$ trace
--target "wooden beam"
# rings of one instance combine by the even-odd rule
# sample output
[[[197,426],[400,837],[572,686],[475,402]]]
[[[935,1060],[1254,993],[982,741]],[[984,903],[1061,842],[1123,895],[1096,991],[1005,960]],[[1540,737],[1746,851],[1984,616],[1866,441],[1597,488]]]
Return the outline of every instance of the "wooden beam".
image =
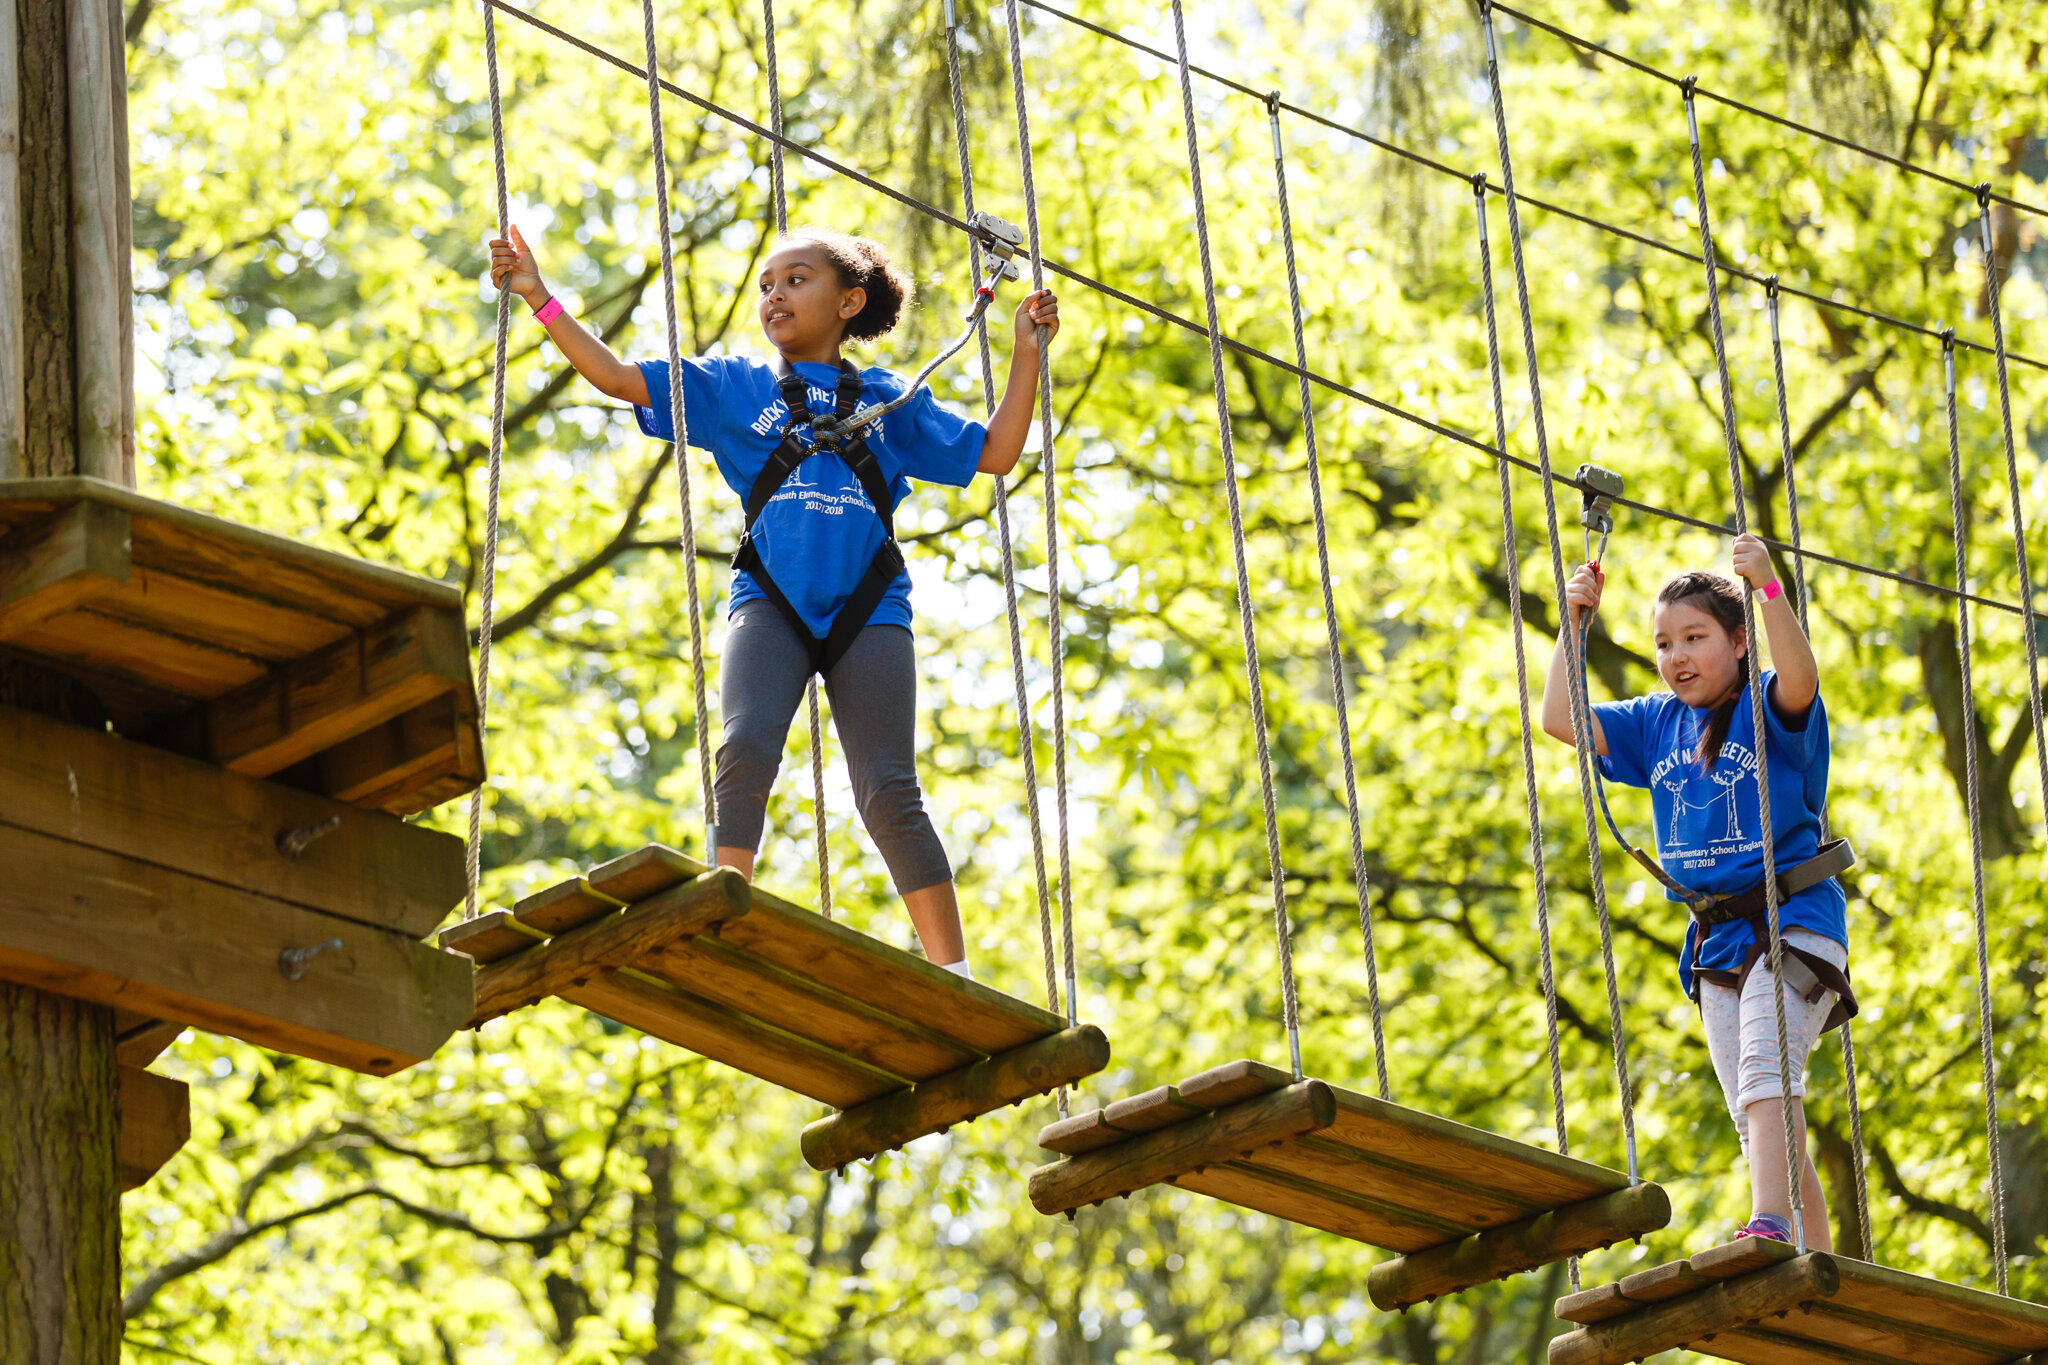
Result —
[[[1561,1320],[1585,1323],[1600,1321],[1631,1312],[1643,1305],[1662,1302],[1699,1291],[1721,1280],[1747,1274],[1796,1258],[1797,1249],[1769,1239],[1747,1238],[1705,1249],[1690,1259],[1666,1263],[1630,1274],[1616,1282],[1559,1298],[1554,1313]]]
[[[807,1125],[800,1143],[806,1160],[816,1170],[834,1169],[903,1145],[915,1139],[1095,1074],[1106,1065],[1111,1051],[1105,1035],[1093,1025],[1083,1025],[920,1083],[910,1090],[886,1095]]]
[[[419,812],[474,789],[487,777],[472,695],[457,687],[274,774],[275,781],[357,806],[400,816]]]
[[[140,1068],[148,1066],[184,1032],[187,1026],[183,1022],[151,1019],[137,1019],[123,1026],[122,1019],[124,1012],[117,1012],[116,1059],[123,1067]]]
[[[1757,1322],[1765,1316],[1797,1308],[1802,1303],[1830,1297],[1840,1288],[1840,1273],[1831,1256],[1814,1252],[1765,1270],[1714,1284],[1691,1295],[1649,1306],[1629,1315],[1586,1326],[1551,1341],[1548,1365],[1624,1365],[1672,1348],[1700,1342],[1711,1335]]]
[[[629,912],[595,921],[554,939],[541,950],[523,953],[482,969],[476,976],[476,1004],[470,1027],[565,991],[604,969],[632,965],[668,941],[697,934],[748,912],[750,887],[735,869],[717,870],[647,900]]]
[[[115,736],[0,705],[0,822],[192,874],[235,888],[420,937],[431,932],[464,892],[463,844],[454,836],[228,771]],[[280,851],[279,837],[324,826],[338,821],[293,858]]]
[[[52,512],[33,528],[0,541],[0,641],[14,640],[57,615],[127,582],[130,570],[130,514],[125,510],[91,502],[76,502]]]
[[[372,1074],[389,1074],[431,1056],[471,1011],[469,962],[406,937],[111,853],[1,825],[0,979],[221,1032],[262,1046]],[[286,976],[284,952],[315,950],[296,981]]]
[[[1028,1180],[1032,1204],[1045,1214],[1065,1212],[1171,1179],[1199,1166],[1221,1164],[1254,1149],[1328,1126],[1335,1114],[1335,1101],[1325,1083],[1305,1080],[1268,1094],[1172,1127],[1131,1138],[1119,1144],[1035,1169]]]
[[[126,1065],[117,1067],[118,1161],[122,1192],[141,1187],[178,1153],[190,1138],[189,1086],[183,1082]]]
[[[1672,1216],[1669,1198],[1659,1185],[1646,1183],[1375,1265],[1368,1274],[1368,1290],[1373,1303],[1384,1311],[1399,1311],[1459,1290],[1533,1269],[1665,1227]]]
[[[128,240],[131,211],[126,172],[128,131],[125,116],[125,53],[117,10],[105,0],[71,0],[68,9],[70,205],[78,455],[78,472],[126,485],[133,485],[131,331],[123,320],[133,309]]]
[[[14,7],[8,4],[0,14],[0,480],[22,478],[27,472],[25,456],[25,403],[23,301],[20,176],[22,125],[18,66],[20,54]]]
[[[1172,1178],[1175,1186],[1224,1200],[1302,1226],[1326,1231],[1364,1244],[1401,1252],[1417,1251],[1472,1232],[1470,1226],[1306,1179],[1259,1163],[1255,1152],[1252,1158],[1205,1166]]]

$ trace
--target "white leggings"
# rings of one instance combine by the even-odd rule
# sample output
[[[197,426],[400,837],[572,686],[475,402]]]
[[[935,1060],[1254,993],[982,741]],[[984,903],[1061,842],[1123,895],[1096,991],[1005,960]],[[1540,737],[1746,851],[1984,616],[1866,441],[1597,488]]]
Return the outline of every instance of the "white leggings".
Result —
[[[1749,1145],[1747,1106],[1759,1100],[1782,1096],[1776,1016],[1772,1000],[1773,978],[1766,961],[1758,960],[1741,991],[1708,981],[1700,982],[1700,1004],[1710,1055],[1745,1152]],[[1834,991],[1824,991],[1811,1003],[1805,997],[1817,985],[1811,969],[1788,952],[1784,958],[1786,1037],[1792,1060],[1793,1097],[1803,1097],[1806,1060],[1838,998]],[[1784,943],[1841,968],[1846,966],[1847,951],[1842,943],[1795,926],[1784,931]]]

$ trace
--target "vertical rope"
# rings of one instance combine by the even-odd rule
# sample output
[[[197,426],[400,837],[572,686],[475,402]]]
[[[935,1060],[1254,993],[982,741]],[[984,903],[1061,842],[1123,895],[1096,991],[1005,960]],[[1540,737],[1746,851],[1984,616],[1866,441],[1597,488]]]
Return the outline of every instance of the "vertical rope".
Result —
[[[687,430],[683,392],[668,189],[653,0],[642,0],[646,65],[666,333],[674,460],[677,472],[681,520],[681,547],[687,585],[696,739],[704,801],[708,861],[715,861],[717,847],[715,794],[709,735],[709,720],[690,475],[687,454]]]
[[[1052,663],[1053,737],[1063,959],[1066,981],[1066,1012],[1070,1025],[1078,1020],[1068,805],[1067,752],[1064,694],[1064,631],[1058,555],[1058,485],[1049,350],[1042,327],[1039,331],[1039,406],[1049,629]],[[1034,290],[1043,289],[1045,279],[1024,79],[1018,0],[1005,0],[1011,79],[1019,144],[1021,176]]]
[[[1348,713],[1348,689],[1344,675],[1341,637],[1334,599],[1313,401],[1307,371],[1308,363],[1279,108],[1280,94],[1276,91],[1265,96],[1273,144],[1276,189],[1285,261],[1299,388],[1299,406],[1305,443],[1336,723],[1349,822],[1353,877],[1368,976],[1368,992],[1378,1092],[1382,1100],[1391,1099],[1373,928],[1369,905],[1369,879],[1362,839],[1362,826]]]
[[[1189,161],[1198,250],[1201,263],[1208,342],[1232,542],[1238,608],[1255,745],[1257,751],[1282,988],[1284,1017],[1295,1079],[1303,1077],[1298,1024],[1298,1005],[1285,886],[1285,873],[1281,858],[1261,672],[1249,585],[1244,534],[1213,269],[1206,214],[1184,22],[1181,0],[1172,0],[1185,139]]]
[[[1627,1171],[1632,1183],[1639,1180],[1632,1092],[1599,836],[1596,829],[1593,791],[1591,719],[1578,633],[1572,628],[1554,486],[1540,387],[1532,314],[1507,131],[1497,42],[1489,0],[1481,0],[1480,12],[1486,47],[1490,92],[1525,355],[1560,630],[1568,651],[1571,704],[1579,784],[1593,898],[1600,938],[1615,1069],[1621,1105]]]
[[[774,0],[763,0],[765,73],[770,126],[778,139],[784,134],[784,113],[780,89],[777,53],[777,27],[774,10]],[[787,215],[784,156],[780,140],[771,140],[769,147],[771,178],[771,194],[774,222],[777,233],[787,232]]]
[[[2048,737],[2044,737],[2044,720],[2039,661],[2039,620],[2033,607],[2034,593],[2025,534],[2025,520],[2017,465],[2007,357],[2002,322],[2001,293],[1990,214],[1990,185],[1978,185],[1980,237],[1985,259],[1985,285],[1987,305],[1993,331],[1995,366],[1999,389],[2003,442],[2016,563],[2019,576],[2029,688],[2029,701],[2043,804],[2044,818],[2048,818]]]
[[[1795,605],[1802,630],[1809,633],[1810,598],[1802,539],[1780,325],[1780,290],[1778,276],[1772,275],[1766,279],[1766,297],[1770,325],[1775,392],[1795,583]],[[1875,1260],[1870,1214],[1862,1114],[1859,1098],[1852,1021],[1844,1021],[1839,1031],[1852,1140],[1855,1206],[1865,1259]],[[1822,810],[1822,839],[1833,838],[1829,812]]]
[[[495,582],[498,539],[507,356],[511,292],[501,288],[497,301],[493,374],[493,400],[489,448],[486,522],[481,580],[477,682],[478,722],[480,736],[486,732],[489,706]],[[509,236],[509,201],[494,10],[486,0],[483,12],[493,146],[499,236]],[[476,917],[481,853],[481,821],[485,782],[471,792],[465,853],[466,882],[465,918]]]
[[[1519,558],[1508,462],[1499,458],[1496,463],[1501,496],[1504,559],[1517,675],[1520,731],[1531,861],[1533,872],[1554,1128],[1559,1154],[1570,1154],[1564,1102],[1558,1019],[1558,1005],[1550,927],[1542,828],[1534,759]],[[1487,182],[1482,172],[1472,177],[1481,261],[1481,288],[1487,332],[1487,348],[1497,449],[1504,455],[1507,448],[1507,431],[1487,214]],[[1573,1291],[1580,1289],[1578,1257],[1568,1261]]]
[[[1768,734],[1762,675],[1762,645],[1753,596],[1745,590],[1743,598],[1749,661],[1748,679],[1762,836],[1763,871],[1769,939],[1767,956],[1773,979],[1785,1147],[1795,1245],[1803,1253],[1806,1249],[1799,1145],[1790,1112],[1793,1101],[1793,1070],[1784,1005],[1783,948],[1767,758]],[[1734,506],[1734,528],[1739,536],[1747,531],[1747,510],[1731,375],[1727,361],[1718,287],[1718,267],[1706,196],[1705,175],[1695,107],[1695,78],[1687,77],[1682,86],[1687,123],[1699,230],[1723,419],[1722,423]]]
[[[1059,1010],[1060,999],[1035,750],[1035,726],[1029,710],[1006,479],[1000,475],[993,476],[993,501],[999,534],[1011,667],[1035,875],[1035,885],[1046,986],[1050,1009]],[[948,73],[964,215],[971,218],[975,211],[969,133],[959,61],[957,16],[953,0],[945,0]],[[985,313],[977,326],[985,409],[992,414],[997,403]],[[973,279],[982,279],[983,264],[979,239],[969,235],[970,267]],[[1067,1115],[1068,1091],[1062,1086],[1056,1095],[1062,1118]]]
[[[1965,791],[1970,841],[1981,1054],[1991,1186],[1992,1249],[1998,1294],[2008,1293],[2008,1279],[2003,1164],[1999,1138],[1993,1008],[1989,976],[1980,805],[1980,782],[1977,763],[1978,732],[1972,678],[1972,634],[1970,626],[1967,567],[1967,516],[1960,469],[1953,328],[1942,329],[1953,541],[1955,548],[1958,596],[1957,634],[1963,705],[1963,744],[1965,759]]]

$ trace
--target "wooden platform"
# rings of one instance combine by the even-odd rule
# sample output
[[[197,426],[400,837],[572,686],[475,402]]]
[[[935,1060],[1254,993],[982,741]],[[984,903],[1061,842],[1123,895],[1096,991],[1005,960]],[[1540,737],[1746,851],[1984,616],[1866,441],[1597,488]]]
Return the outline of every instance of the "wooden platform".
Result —
[[[475,1025],[553,995],[839,1109],[806,1128],[801,1141],[806,1160],[819,1170],[839,1167],[1093,1074],[1108,1063],[1108,1042],[1092,1025],[1069,1029],[1061,1017],[972,981],[755,888],[731,870],[714,871],[675,851],[655,844],[443,933],[439,942],[478,961]]]
[[[1162,1182],[1404,1254],[1373,1269],[1367,1287],[1376,1306],[1395,1310],[1664,1227],[1670,1216],[1669,1200],[1656,1184],[1631,1185],[1623,1174],[1314,1080],[1295,1081],[1286,1071],[1239,1060],[1047,1127],[1038,1141],[1065,1158],[1031,1173],[1031,1201],[1044,1214],[1068,1212]]]
[[[1678,1348],[1752,1365],[2048,1365],[2048,1307],[1905,1273],[1847,1257],[1798,1251],[1783,1243],[1746,1238],[1558,1300],[1556,1316],[1584,1326],[1551,1342],[1550,1365],[1620,1365]]]
[[[94,479],[67,478],[0,482],[0,648],[80,682],[98,695],[117,733],[242,773],[402,816],[424,810],[471,790],[484,776],[461,595],[453,586],[350,558],[157,501]]]

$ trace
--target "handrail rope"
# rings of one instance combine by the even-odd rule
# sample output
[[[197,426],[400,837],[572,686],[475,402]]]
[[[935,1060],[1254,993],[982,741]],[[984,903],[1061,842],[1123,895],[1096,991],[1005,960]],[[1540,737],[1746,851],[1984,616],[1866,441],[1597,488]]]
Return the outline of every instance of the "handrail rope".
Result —
[[[717,861],[717,810],[709,737],[709,720],[690,475],[687,451],[687,433],[677,313],[668,178],[660,100],[663,83],[659,77],[653,0],[641,0],[653,160],[667,350],[674,463],[677,471],[681,522],[681,549],[685,566],[691,647],[695,734],[703,793],[707,844],[706,862]]]
[[[1587,51],[1595,52],[1670,85],[1682,87],[1689,81],[1700,97],[1956,189],[1975,195],[1979,188],[1925,166],[1697,85],[1695,77],[1678,77],[1503,3],[1494,3],[1497,10]],[[2016,210],[2039,216],[2048,216],[2048,209],[2005,195],[1994,194],[1989,197]]]
[[[1503,451],[1471,434],[1408,410],[1320,372],[1299,365],[1262,348],[1226,335],[1221,342],[1227,349],[1279,371],[1308,379],[1326,390],[1533,474],[1544,474],[1538,463]],[[812,147],[775,133],[741,114],[671,82],[662,81],[663,90],[764,141],[770,141],[891,200],[964,233],[969,227],[963,218],[894,187]],[[1204,325],[1058,261],[1042,261],[1043,269],[1199,338],[1208,337]],[[1955,588],[1872,564],[1760,536],[1774,550],[1910,587],[1934,596],[1953,599],[1963,595]],[[482,2],[631,75],[644,78],[645,69],[502,0]],[[1615,505],[1696,530],[1723,536],[1731,534],[1726,524],[1624,496],[1614,498]],[[1977,606],[2016,615],[2023,614],[2020,605],[1972,592],[1967,599]],[[1576,489],[1580,486],[1570,476],[1552,472],[1549,481]],[[2034,619],[2048,621],[2048,612],[2036,610]]]
[[[827,919],[832,918],[832,890],[827,826],[823,743],[818,678],[814,672],[806,681],[810,759],[814,790],[813,823],[820,914]],[[784,116],[780,91],[776,41],[777,31],[773,0],[762,0],[764,25],[764,62],[771,126],[779,136],[784,130]],[[782,145],[772,141],[769,146],[774,228],[779,234],[789,231]]]
[[[1301,105],[1280,98],[1279,109],[1443,175],[1470,183],[1474,174]],[[1701,265],[1698,257],[1681,246],[1526,193],[1519,194],[1520,203],[1671,256]],[[1832,311],[1847,313],[1938,341],[1940,329],[1811,290],[1781,283],[1782,292]],[[1022,1],[1067,23],[1163,61],[1173,62],[1173,55],[1041,0]],[[1192,64],[1191,71],[1238,93],[1266,102],[1266,94],[1241,80]],[[1721,261],[1722,273],[1763,288],[1770,277]],[[2034,368],[2048,371],[2048,362],[2014,352],[2011,359]],[[1959,338],[1957,345],[1989,355],[1992,347]],[[1501,193],[1490,180],[1485,182],[1488,193]]]
[[[1012,676],[1032,849],[1044,973],[1049,1005],[1056,1013],[1061,1007],[1035,748],[1036,738],[1025,676],[1007,481],[1003,475],[994,475],[993,501],[998,527]],[[963,209],[971,218],[975,210],[969,131],[959,62],[958,25],[954,0],[945,0],[948,73]],[[976,326],[985,409],[992,414],[997,404],[985,312]],[[976,280],[983,278],[980,239],[969,234],[970,274]],[[1061,1117],[1067,1117],[1068,1091],[1062,1086],[1056,1095]]]
[[[1570,1155],[1561,1066],[1558,1002],[1551,937],[1547,880],[1530,711],[1519,556],[1511,484],[1505,463],[1496,462],[1501,494],[1504,564],[1508,584],[1511,634],[1514,642],[1525,797],[1539,941],[1540,982],[1544,999],[1547,1047],[1555,1134],[1560,1155]],[[1487,351],[1497,441],[1504,447],[1507,439],[1506,413],[1487,217],[1487,190],[1480,177],[1473,178],[1481,269],[1481,291],[1487,334]],[[1578,1257],[1572,1257],[1568,1266],[1574,1293],[1580,1288]]]
[[[1545,505],[1549,551],[1553,570],[1560,637],[1567,644],[1575,753],[1588,854],[1591,890],[1599,931],[1616,1077],[1622,1112],[1627,1173],[1632,1184],[1640,1181],[1633,1108],[1634,1100],[1606,894],[1601,843],[1595,826],[1592,722],[1581,647],[1566,594],[1567,584],[1540,386],[1533,321],[1509,144],[1497,43],[1492,22],[1490,0],[1481,0],[1479,11],[1485,41],[1488,81],[1508,225],[1510,246]]]
[[[1994,341],[1994,355],[1999,388],[2001,427],[2017,571],[2019,576],[2023,619],[2031,620],[2034,595],[2025,530],[2025,519],[2016,458],[2015,437],[2001,307],[2002,285],[2000,281],[1988,205],[1989,185],[1978,186],[1980,235],[1985,264],[1985,288]],[[2038,630],[2023,630],[2029,682],[2029,701],[2044,808],[2044,817],[2048,817],[2048,736],[2044,736],[2044,721],[2040,674]]]
[[[1847,1103],[1850,1116],[1855,1205],[1865,1259],[1874,1259],[1874,1245],[1869,1202],[1862,1113],[1859,1096],[1852,1020],[1844,1020],[1839,1030]],[[1779,292],[1773,278],[1767,292],[1773,366],[1773,376],[1790,538],[1795,547],[1802,542],[1795,464],[1780,328]],[[1793,562],[1795,585],[1794,604],[1802,631],[1810,635],[1810,593],[1804,559],[1795,555]],[[1831,811],[1824,807],[1821,814],[1821,836],[1824,841],[1832,839]]]
[[[1293,1075],[1297,1081],[1304,1076],[1299,1037],[1298,1002],[1266,716],[1264,707],[1261,664],[1257,644],[1224,361],[1190,75],[1187,64],[1187,48],[1182,0],[1172,0],[1184,129],[1208,331],[1213,390],[1231,533],[1238,611],[1259,774],[1282,989],[1283,1017],[1289,1041]]]
[[[480,739],[487,733],[496,567],[498,540],[506,379],[511,290],[501,288],[497,299],[493,372],[493,398],[488,463],[486,523],[480,590],[476,689],[478,709],[477,722]],[[494,11],[487,2],[483,11],[499,235],[509,236],[509,195]],[[481,783],[471,792],[465,848],[465,919],[476,918],[480,876],[482,805],[486,783]]]
[[[1062,941],[1068,1024],[1078,1023],[1078,995],[1075,953],[1069,819],[1064,674],[1065,655],[1063,605],[1059,588],[1058,472],[1050,349],[1043,326],[1037,332],[1039,372],[1038,387],[1049,637],[1052,666],[1053,736]],[[1033,165],[1033,152],[1023,73],[1022,37],[1016,0],[1005,0],[1010,73],[1019,147],[1021,183],[1026,214],[1026,232],[1034,291],[1043,289],[1047,263],[1043,256]]]
[[[1762,677],[1762,638],[1752,595],[1744,584],[1743,605],[1749,667],[1747,685],[1752,714],[1755,777],[1758,789],[1768,942],[1767,957],[1773,981],[1785,1155],[1795,1247],[1802,1255],[1808,1247],[1804,1224],[1800,1146],[1791,1117],[1794,1089],[1784,998],[1784,944],[1780,921],[1780,895],[1769,783],[1767,706]],[[1716,269],[1706,266],[1708,308],[1723,416],[1722,425],[1729,467],[1735,529],[1739,535],[1747,528],[1747,504],[1731,375],[1727,359]],[[1687,124],[1702,260],[1712,261],[1714,251],[1693,85],[1690,78],[1681,85]]]
[[[1962,745],[1965,757],[1965,790],[1971,851],[1972,897],[1980,1020],[1981,1067],[1985,1099],[1991,1192],[1992,1246],[1997,1292],[2008,1293],[2003,1173],[1998,1127],[1994,1024],[1989,976],[1977,750],[1978,738],[1971,665],[1972,643],[1967,603],[1959,605],[1957,632],[1963,715]],[[1952,514],[1952,533],[1959,581],[1967,575],[1967,521],[1961,476],[1953,351],[1945,351],[1944,373]]]
[[[1391,1100],[1373,925],[1370,910],[1369,876],[1363,844],[1361,815],[1349,716],[1348,685],[1344,675],[1342,641],[1335,604],[1312,394],[1307,378],[1299,377],[1299,402],[1318,558],[1319,578],[1326,629],[1333,701],[1349,823],[1353,877],[1367,971],[1367,981],[1377,1083],[1381,1100]],[[1275,91],[1267,102],[1273,143],[1275,178],[1296,361],[1305,370],[1307,363],[1303,315],[1288,191],[1283,139]]]

